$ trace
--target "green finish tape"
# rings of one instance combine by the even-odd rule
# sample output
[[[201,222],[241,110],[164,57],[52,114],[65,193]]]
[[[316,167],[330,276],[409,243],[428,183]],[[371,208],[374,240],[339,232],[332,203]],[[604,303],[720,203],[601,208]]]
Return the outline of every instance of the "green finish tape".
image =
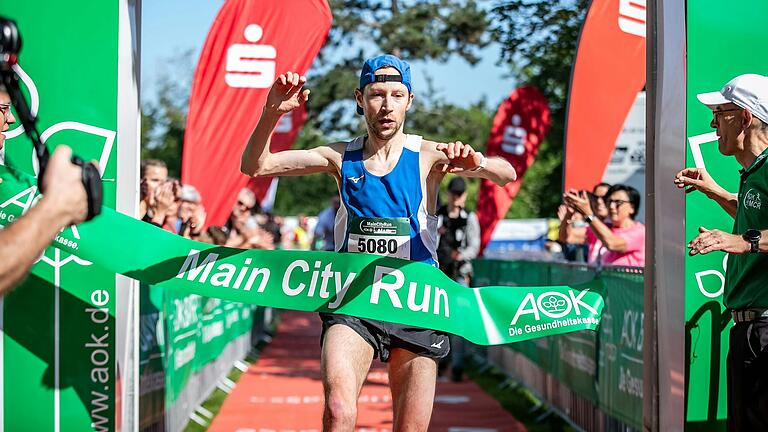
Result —
[[[434,267],[421,263],[374,255],[312,251],[279,251],[243,250],[194,242],[103,207],[102,215],[91,221],[63,231],[55,240],[53,245],[104,268],[165,289],[257,305],[296,310],[338,313],[445,331],[459,335],[476,344],[489,345],[504,344],[597,327],[604,303],[601,294],[602,282],[596,281],[574,286],[518,287],[493,286],[470,289],[457,284]],[[34,178],[7,167],[0,167],[3,182],[0,188],[0,225],[6,225],[29,208],[37,192]]]

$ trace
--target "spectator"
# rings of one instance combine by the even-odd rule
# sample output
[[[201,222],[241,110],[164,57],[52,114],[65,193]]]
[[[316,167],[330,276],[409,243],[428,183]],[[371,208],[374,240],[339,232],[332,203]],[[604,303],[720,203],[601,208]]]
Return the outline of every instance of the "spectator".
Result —
[[[594,214],[604,222],[608,224],[610,221],[610,217],[609,210],[605,202],[605,198],[609,189],[612,185],[602,182],[595,185],[590,196],[592,207]]]
[[[308,232],[308,219],[304,214],[299,214],[297,218],[297,226],[293,230],[292,235],[292,248],[295,249],[307,250],[310,249],[310,240]]]
[[[200,236],[204,233],[203,228],[206,218],[206,214],[201,197],[197,189],[191,185],[183,185],[180,191],[180,200],[175,228],[178,233],[184,237],[201,241]]]
[[[581,213],[588,224],[586,235],[590,257],[596,257],[591,261],[606,265],[644,266],[645,256],[645,225],[635,220],[636,214],[640,204],[640,196],[637,190],[629,186],[619,184],[613,186],[608,190],[606,202],[611,220],[611,226],[607,225],[595,216],[591,206],[586,192],[569,191],[564,194],[565,203],[574,211]]]
[[[253,216],[258,209],[255,195],[249,188],[242,188],[238,194],[237,200],[234,206],[229,219],[223,228],[228,236],[226,246],[247,249],[253,248],[260,249],[274,249],[274,239],[269,233],[260,227]]]
[[[464,286],[468,287],[473,273],[472,260],[477,256],[480,246],[480,224],[474,212],[469,212],[464,208],[467,196],[465,180],[460,177],[454,177],[449,183],[447,204],[437,210],[439,239],[437,252],[440,269],[449,277]],[[463,378],[464,339],[455,335],[450,335],[450,344],[452,348],[448,356],[441,360],[439,366],[439,373],[450,363],[453,382],[460,382]]]
[[[331,205],[320,212],[315,227],[311,244],[312,250],[316,250],[335,251],[335,242],[334,235],[336,215],[340,207],[340,199],[338,195],[334,195],[331,200]]]
[[[479,236],[480,229],[478,220],[474,212],[468,212],[464,207],[466,200],[466,184],[463,178],[455,177],[449,182],[447,204],[437,210],[439,239],[437,252],[441,270],[450,277],[468,287],[472,271],[471,260],[476,257],[480,247]]]
[[[260,226],[271,235],[275,246],[280,245],[282,240],[281,223],[278,222],[279,219],[274,216],[271,212],[265,212],[264,215],[266,219],[265,223]]]
[[[172,232],[176,232],[174,225],[178,208],[177,197],[179,188],[177,182],[173,180],[167,180],[156,187],[146,187],[148,196],[144,201],[146,204],[146,211],[142,219],[157,226]],[[146,181],[145,185],[150,185]]]
[[[161,227],[166,230],[173,233],[178,233],[177,224],[179,207],[181,202],[180,197],[181,189],[181,185],[178,179],[169,177],[166,182],[161,188],[166,188],[166,193],[170,193],[169,203],[165,212],[164,213],[164,218]],[[155,211],[156,214],[161,214],[161,211]]]
[[[165,162],[157,159],[147,159],[141,162],[140,205],[140,213],[139,218],[143,220],[154,204],[155,191],[163,184],[167,181],[168,175],[168,171]],[[149,215],[151,221],[152,214]]]
[[[206,231],[207,238],[206,242],[222,246],[226,244],[228,238],[227,234],[223,228],[218,226],[210,226]]]
[[[586,262],[588,257],[589,248],[586,239],[587,224],[581,213],[577,212],[565,204],[561,204],[558,209],[558,217],[560,221],[558,240],[562,247],[563,257],[568,261]]]
[[[557,218],[548,218],[547,223],[547,233],[544,245],[544,249],[549,255],[549,259],[560,261],[566,260],[563,253],[563,246],[559,241],[559,231],[562,221]]]

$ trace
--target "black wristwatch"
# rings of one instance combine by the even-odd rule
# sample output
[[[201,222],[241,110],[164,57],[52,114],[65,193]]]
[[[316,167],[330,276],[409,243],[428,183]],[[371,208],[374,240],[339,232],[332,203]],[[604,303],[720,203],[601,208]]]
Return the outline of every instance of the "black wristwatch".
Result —
[[[759,244],[761,237],[761,231],[754,229],[749,229],[741,236],[750,243],[750,252],[755,253],[759,252]]]

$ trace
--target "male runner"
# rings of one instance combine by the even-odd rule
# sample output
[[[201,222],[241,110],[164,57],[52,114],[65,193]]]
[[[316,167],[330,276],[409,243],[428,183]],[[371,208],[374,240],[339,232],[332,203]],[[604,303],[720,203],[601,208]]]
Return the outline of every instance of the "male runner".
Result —
[[[307,150],[293,150],[271,153],[269,149],[270,137],[281,115],[289,112],[308,100],[310,90],[302,89],[306,78],[290,71],[280,75],[272,86],[260,119],[242,155],[241,171],[252,176],[285,176],[324,172],[336,179],[341,199],[341,206],[336,216],[335,244],[337,252],[365,252],[436,264],[437,219],[435,215],[438,187],[446,171],[465,176],[487,178],[502,186],[516,178],[514,168],[502,158],[487,158],[461,142],[435,143],[403,132],[406,113],[413,101],[409,64],[392,55],[382,55],[367,60],[363,65],[359,86],[354,92],[358,114],[364,115],[368,134],[346,142],[339,142]],[[323,324],[321,370],[325,396],[323,423],[325,431],[354,431],[357,412],[356,402],[375,355],[388,364],[394,414],[393,431],[426,431],[430,420],[435,388],[437,361],[449,353],[448,336],[442,332],[335,314],[321,314]],[[359,230],[360,224],[370,219],[391,225],[396,232],[381,242]],[[378,243],[386,244],[386,252],[379,248]]]

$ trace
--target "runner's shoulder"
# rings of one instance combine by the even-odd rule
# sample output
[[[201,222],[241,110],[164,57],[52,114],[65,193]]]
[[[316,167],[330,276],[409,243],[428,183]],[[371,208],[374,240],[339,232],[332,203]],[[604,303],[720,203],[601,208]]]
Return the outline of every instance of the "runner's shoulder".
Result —
[[[425,139],[422,139],[421,152],[426,155],[429,156],[433,164],[443,159],[444,157],[444,153],[438,149],[438,145],[445,144]]]
[[[427,150],[425,151],[440,152],[437,150],[437,146],[444,143],[437,142],[426,139],[422,139],[422,151]]]
[[[346,142],[334,142],[329,144],[321,145],[310,150],[319,154],[327,160],[331,162],[336,166],[339,167],[347,144]]]
[[[343,154],[347,143],[345,142],[334,142],[327,144],[318,146],[312,149],[312,150],[321,154],[326,157],[331,158],[339,156]]]

